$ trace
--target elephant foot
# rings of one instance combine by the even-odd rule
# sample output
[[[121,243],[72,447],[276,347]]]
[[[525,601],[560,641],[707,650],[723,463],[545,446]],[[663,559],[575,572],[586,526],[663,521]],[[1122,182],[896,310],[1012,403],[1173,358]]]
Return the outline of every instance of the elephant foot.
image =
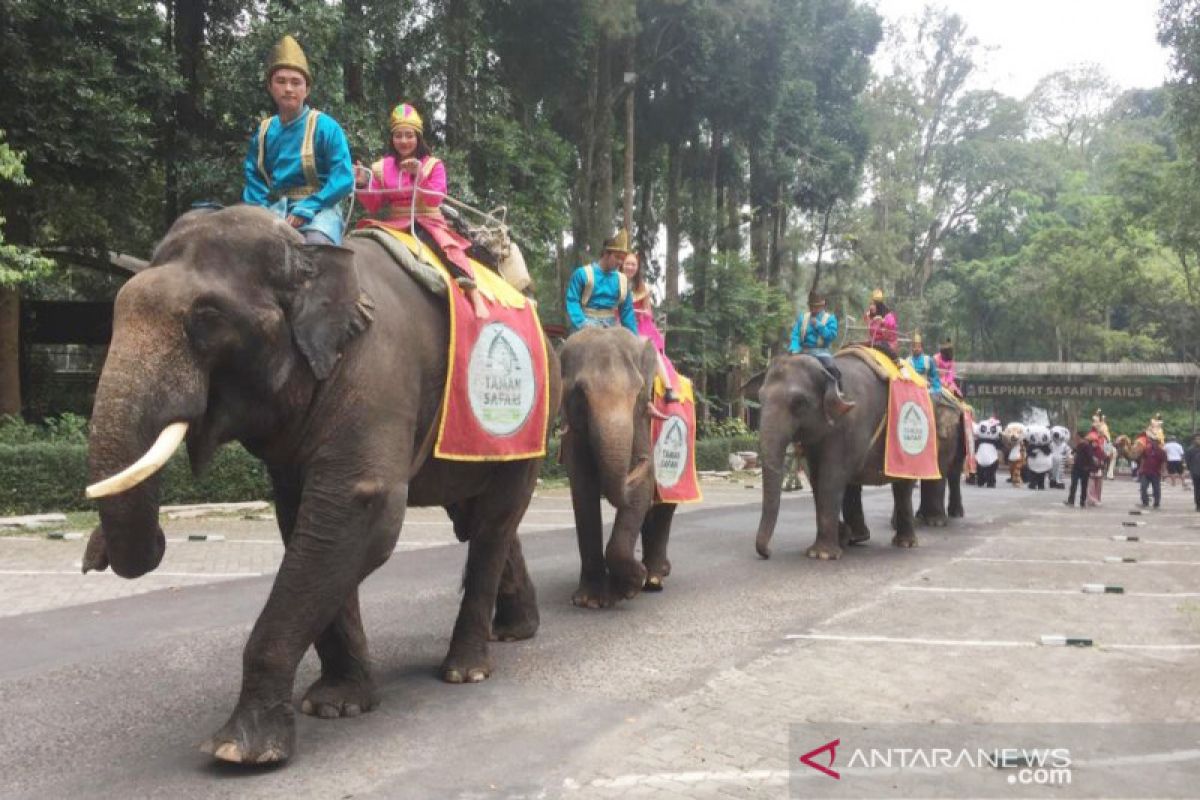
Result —
[[[284,762],[290,758],[295,748],[295,727],[294,710],[291,703],[280,703],[267,708],[247,709],[237,708],[223,727],[200,747],[201,751],[223,761],[244,764],[272,764]]]
[[[836,560],[840,558],[842,554],[842,550],[840,546],[836,546],[830,547],[818,542],[808,548],[806,552],[807,557],[820,560]]]
[[[529,639],[535,635],[540,625],[540,617],[532,593],[528,600],[516,595],[508,595],[500,594],[497,599],[496,609],[491,629],[491,639],[505,642]]]
[[[341,678],[327,678],[323,676],[312,684],[306,692],[301,704],[301,711],[305,714],[326,719],[332,719],[342,717],[354,717],[374,709],[379,703],[378,694],[373,682],[369,677],[356,680]]]
[[[915,520],[925,526],[937,528],[946,527],[947,523],[947,518],[944,514],[939,513],[935,514],[919,514],[915,516]]]
[[[450,653],[446,657],[440,668],[440,677],[445,682],[455,684],[482,682],[490,676],[492,669],[485,647],[479,648],[477,652],[461,652],[452,644]]]
[[[581,577],[580,583],[572,597],[572,604],[582,608],[597,609],[607,608],[612,605],[613,601],[609,593],[607,583],[607,573],[593,578]]]
[[[609,589],[612,596],[619,599],[632,599],[641,591],[647,580],[648,571],[641,562],[634,560],[610,562],[608,566],[609,582]]]
[[[917,538],[914,533],[903,534],[898,532],[894,537],[892,541],[893,546],[901,548],[914,548],[918,546]]]
[[[649,563],[643,562],[647,572],[646,580],[642,591],[660,592],[664,589],[663,581],[671,572],[671,565],[668,559],[663,559],[661,563]]]
[[[960,519],[965,516],[965,512],[963,506],[952,506],[948,512],[948,517],[955,519]]]

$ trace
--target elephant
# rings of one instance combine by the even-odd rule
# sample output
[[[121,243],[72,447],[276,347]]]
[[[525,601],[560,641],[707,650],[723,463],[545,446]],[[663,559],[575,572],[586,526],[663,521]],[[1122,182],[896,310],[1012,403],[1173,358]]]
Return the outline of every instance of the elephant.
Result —
[[[945,527],[949,518],[962,518],[965,512],[962,500],[961,478],[966,458],[966,415],[957,404],[939,395],[934,395],[933,402],[939,445],[939,468],[943,477],[939,480],[920,480],[920,505],[914,516],[917,521],[933,527]]]
[[[134,578],[157,568],[166,545],[158,523],[159,483],[151,474],[185,437],[193,469],[201,470],[222,443],[237,440],[267,465],[285,552],[267,601],[244,647],[241,693],[228,721],[201,748],[221,761],[258,764],[287,761],[295,751],[294,685],[297,666],[310,644],[316,646],[322,675],[304,694],[301,711],[324,718],[358,715],[378,704],[359,607],[358,584],[393,553],[408,506],[445,506],[458,539],[469,542],[461,605],[439,677],[452,683],[484,681],[492,671],[487,641],[531,638],[539,626],[536,597],[516,533],[536,483],[541,459],[462,463],[431,456],[446,374],[449,333],[447,301],[424,290],[374,242],[351,237],[345,247],[303,243],[299,232],[263,209],[239,206],[181,216],[156,248],[150,267],[127,282],[116,298],[113,337],[95,399],[89,447],[89,474],[93,481],[112,475],[150,448],[134,468],[88,488],[99,500],[100,523],[89,540],[82,570],[111,568],[121,577]],[[549,358],[549,413],[556,413],[561,383],[555,358]]]
[[[605,609],[621,599],[631,599],[643,589],[658,591],[672,568],[667,557],[667,544],[676,503],[654,503],[655,477],[652,457],[650,392],[659,365],[653,342],[643,341],[624,328],[586,328],[572,335],[560,350],[563,387],[562,415],[566,428],[562,441],[563,460],[568,471],[581,563],[580,583],[571,600],[576,606]],[[604,547],[600,504],[603,497],[618,510],[608,544]],[[640,563],[633,552],[640,531],[644,556]]]
[[[763,376],[746,384],[751,390],[760,379],[761,437],[763,452],[763,506],[756,538],[756,549],[761,558],[770,558],[770,543],[778,518],[785,449],[794,442],[804,446],[816,505],[817,536],[806,555],[823,560],[840,558],[843,543],[858,544],[870,538],[862,510],[861,486],[892,484],[896,533],[892,543],[900,548],[917,546],[912,505],[913,480],[890,479],[883,474],[885,441],[881,429],[887,413],[888,387],[864,361],[853,357],[838,357],[843,395],[853,401],[852,409],[837,402],[836,390],[817,358],[802,354],[776,356]],[[938,426],[938,452],[954,445],[942,439],[943,430]]]

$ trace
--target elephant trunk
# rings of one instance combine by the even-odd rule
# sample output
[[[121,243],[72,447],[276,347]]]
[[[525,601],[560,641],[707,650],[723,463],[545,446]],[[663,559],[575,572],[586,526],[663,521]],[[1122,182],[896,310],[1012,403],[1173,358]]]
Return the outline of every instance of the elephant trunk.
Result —
[[[764,403],[764,416],[762,420],[760,438],[762,449],[762,509],[756,539],[756,550],[763,559],[770,558],[770,542],[776,527],[781,499],[782,484],[786,467],[785,462],[787,448],[793,437],[792,427],[782,416],[787,410],[777,411]]]
[[[96,394],[89,439],[89,480],[93,485],[122,472],[147,454],[171,424],[193,422],[203,416],[207,391],[207,379],[185,348],[181,326],[172,326],[162,308],[148,309],[127,294],[131,282],[118,298],[115,333]],[[92,533],[84,557],[83,572],[111,565],[118,576],[135,578],[158,567],[165,549],[165,540],[158,522],[160,480],[154,473],[140,481],[130,481],[99,501],[100,524]],[[181,436],[180,425],[173,432]]]
[[[610,503],[619,508],[628,504],[628,493],[630,488],[645,476],[649,469],[648,453],[635,453],[635,412],[624,399],[606,398],[602,399],[593,397],[588,402],[589,415],[587,427],[590,445],[595,459],[602,494]]]

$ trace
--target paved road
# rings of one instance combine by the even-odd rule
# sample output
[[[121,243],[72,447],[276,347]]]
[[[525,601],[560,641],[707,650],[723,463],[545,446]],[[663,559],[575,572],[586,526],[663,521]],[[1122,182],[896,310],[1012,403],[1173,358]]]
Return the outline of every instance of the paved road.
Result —
[[[242,647],[281,555],[267,525],[195,519],[167,527],[169,539],[199,530],[233,532],[225,543],[171,542],[160,576],[136,581],[72,574],[83,543],[1,537],[0,617],[0,797],[327,798],[788,797],[789,725],[819,721],[843,724],[1055,721],[1092,723],[1200,721],[1200,518],[1180,490],[1168,494],[1166,511],[1130,516],[1131,484],[1109,484],[1102,510],[1065,509],[1059,492],[966,489],[969,519],[943,531],[922,531],[920,548],[904,552],[888,546],[889,492],[867,491],[866,504],[875,539],[834,564],[809,561],[802,554],[812,537],[812,505],[808,495],[786,495],[772,560],[763,562],[752,552],[758,493],[738,485],[708,486],[709,503],[677,516],[667,592],[639,597],[610,611],[585,611],[569,605],[579,566],[566,499],[560,491],[539,498],[524,530],[525,552],[540,595],[542,627],[536,640],[494,647],[495,676],[480,686],[447,686],[435,678],[457,607],[457,585],[465,553],[433,511],[414,515],[396,555],[363,587],[363,609],[384,701],[380,710],[356,719],[327,721],[300,717],[298,756],[282,770],[250,771],[211,763],[195,746],[225,720],[237,695]],[[1098,646],[1088,649],[1037,646],[1039,635],[1093,636]],[[1122,584],[1124,595],[1083,594],[1082,583]],[[1200,780],[1195,759],[1171,767],[1179,781]],[[298,693],[317,675],[311,654],[296,681]]]

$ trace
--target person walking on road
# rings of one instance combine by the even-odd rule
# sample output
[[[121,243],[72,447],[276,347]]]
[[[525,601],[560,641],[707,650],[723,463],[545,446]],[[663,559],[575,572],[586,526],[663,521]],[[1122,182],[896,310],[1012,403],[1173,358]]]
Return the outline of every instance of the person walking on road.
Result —
[[[1184,447],[1172,436],[1163,447],[1166,457],[1167,474],[1171,487],[1175,486],[1178,478],[1186,491],[1187,478],[1184,469]]]
[[[1191,476],[1196,511],[1200,512],[1200,434],[1193,436],[1192,444],[1185,453],[1185,461]]]
[[[1149,431],[1138,438],[1143,445],[1141,457],[1139,461],[1139,477],[1141,504],[1144,509],[1149,506],[1148,488],[1153,490],[1153,509],[1159,510],[1161,502],[1161,476],[1166,463],[1166,454],[1157,437]]]
[[[1088,495],[1088,486],[1091,474],[1096,465],[1095,451],[1092,442],[1088,437],[1087,433],[1081,431],[1076,434],[1071,480],[1068,497],[1064,504],[1071,507],[1074,503],[1077,488],[1079,492],[1079,506],[1082,510],[1087,507]]]

